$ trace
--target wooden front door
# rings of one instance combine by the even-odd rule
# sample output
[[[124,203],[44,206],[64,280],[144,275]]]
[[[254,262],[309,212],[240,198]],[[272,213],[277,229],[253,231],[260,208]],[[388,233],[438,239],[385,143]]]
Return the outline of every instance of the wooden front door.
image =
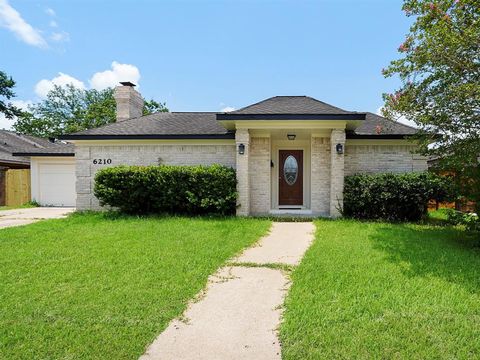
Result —
[[[279,150],[279,205],[288,205],[299,206],[303,205],[303,150]]]

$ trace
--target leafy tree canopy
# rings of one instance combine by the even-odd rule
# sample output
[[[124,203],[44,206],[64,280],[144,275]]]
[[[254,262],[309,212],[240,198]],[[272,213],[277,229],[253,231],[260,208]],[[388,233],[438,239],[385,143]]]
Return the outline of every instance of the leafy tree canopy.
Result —
[[[403,10],[407,16],[415,18],[404,42],[400,45],[398,50],[402,55],[400,59],[392,61],[383,72],[386,77],[397,75],[402,81],[401,87],[391,94],[384,94],[385,105],[383,114],[390,118],[403,116],[414,121],[420,129],[418,137],[422,154],[440,157],[438,164],[442,167],[455,170],[460,174],[466,174],[478,184],[478,164],[480,153],[480,0],[404,0]]]
[[[79,89],[70,84],[62,87],[56,86],[48,93],[46,99],[29,107],[29,111],[21,112],[13,126],[16,131],[27,134],[43,137],[56,137],[62,134],[66,134],[97,127],[110,123],[115,122],[116,117],[115,113],[116,109],[116,104],[113,95],[114,89],[110,88],[101,91],[93,89],[87,90]],[[143,112],[144,115],[156,112],[167,112],[168,110],[164,103],[159,103],[153,100],[145,101]]]
[[[14,106],[9,100],[16,96],[13,90],[15,85],[15,81],[4,72],[0,70],[0,113],[4,114],[7,119],[11,119],[21,114],[21,110]]]

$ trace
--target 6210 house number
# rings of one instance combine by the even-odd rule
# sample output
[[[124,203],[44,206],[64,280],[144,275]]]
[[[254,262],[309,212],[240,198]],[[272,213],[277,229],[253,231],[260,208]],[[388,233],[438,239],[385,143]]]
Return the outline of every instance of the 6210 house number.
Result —
[[[96,164],[101,165],[107,165],[112,163],[112,160],[110,159],[93,159],[93,164],[98,165]]]

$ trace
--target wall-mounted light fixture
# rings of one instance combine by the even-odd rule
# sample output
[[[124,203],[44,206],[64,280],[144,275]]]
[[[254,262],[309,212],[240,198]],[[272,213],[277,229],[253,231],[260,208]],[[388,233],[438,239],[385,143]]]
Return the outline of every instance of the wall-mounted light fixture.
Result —
[[[243,155],[245,152],[245,146],[242,142],[240,145],[239,143],[238,150],[238,154]]]
[[[289,140],[295,140],[296,136],[296,134],[287,134],[288,141]]]
[[[343,154],[344,151],[343,146],[341,143],[337,143],[339,144],[336,144],[336,150],[337,154]]]

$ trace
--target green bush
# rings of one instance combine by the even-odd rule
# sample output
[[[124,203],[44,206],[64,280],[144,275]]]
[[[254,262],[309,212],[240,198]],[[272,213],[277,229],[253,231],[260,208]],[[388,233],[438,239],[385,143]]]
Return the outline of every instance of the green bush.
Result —
[[[157,213],[184,214],[233,214],[236,206],[236,175],[234,169],[219,165],[205,166],[162,166],[122,166],[105,168],[96,173],[94,192],[101,205],[107,205],[117,208],[123,212],[134,214]]]
[[[466,213],[452,209],[446,209],[447,219],[448,222],[453,225],[460,225],[464,226],[467,230],[472,231],[480,231],[480,220],[479,216],[475,213]]]
[[[392,221],[417,221],[423,218],[427,213],[428,200],[435,200],[442,201],[450,199],[453,195],[453,187],[451,179],[447,177],[441,177],[431,173],[413,173],[395,174],[391,173],[377,174],[361,174],[345,177],[344,202],[342,212],[343,216],[361,219],[380,219]]]

